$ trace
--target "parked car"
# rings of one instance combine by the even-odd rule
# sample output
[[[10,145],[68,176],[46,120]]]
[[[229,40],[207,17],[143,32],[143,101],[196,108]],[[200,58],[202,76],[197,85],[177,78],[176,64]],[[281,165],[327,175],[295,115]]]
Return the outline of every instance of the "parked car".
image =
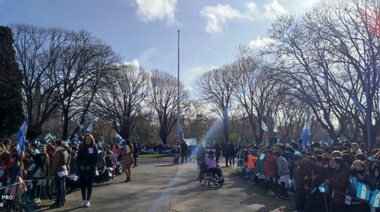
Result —
[[[140,154],[155,154],[156,152],[152,149],[141,149],[140,152]]]

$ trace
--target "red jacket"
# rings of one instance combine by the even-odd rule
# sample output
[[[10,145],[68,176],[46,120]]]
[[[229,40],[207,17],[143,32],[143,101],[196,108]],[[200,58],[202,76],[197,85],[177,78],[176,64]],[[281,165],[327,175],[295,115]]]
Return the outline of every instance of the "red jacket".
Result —
[[[265,176],[271,177],[275,177],[277,173],[277,165],[276,158],[274,154],[267,154],[264,159],[263,166],[263,172]]]
[[[346,190],[349,180],[349,176],[348,172],[343,169],[339,169],[341,170],[332,170],[329,174],[328,178],[329,182],[328,185],[330,189],[331,190],[329,191],[334,190],[334,194],[332,199],[334,203],[342,205],[346,204],[345,203]]]
[[[293,172],[293,176],[294,180],[296,183],[296,185],[301,187],[308,186],[309,188],[311,182],[310,178],[312,175],[311,167],[303,160],[302,160],[299,165],[294,168]],[[308,179],[304,179],[307,175]]]

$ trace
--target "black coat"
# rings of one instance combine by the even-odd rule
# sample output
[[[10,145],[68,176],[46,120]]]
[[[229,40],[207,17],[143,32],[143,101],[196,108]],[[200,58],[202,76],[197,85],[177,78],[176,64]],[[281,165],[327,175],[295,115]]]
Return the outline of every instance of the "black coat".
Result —
[[[97,160],[98,158],[98,151],[97,147],[90,147],[92,146],[87,147],[86,145],[80,145],[76,160],[78,169],[77,171],[77,175],[80,176],[84,176],[88,177],[95,176]]]

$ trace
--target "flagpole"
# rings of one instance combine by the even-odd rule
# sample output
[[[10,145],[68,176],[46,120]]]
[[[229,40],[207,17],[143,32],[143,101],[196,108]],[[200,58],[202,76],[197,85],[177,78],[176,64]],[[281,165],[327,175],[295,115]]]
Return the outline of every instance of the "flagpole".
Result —
[[[177,62],[177,75],[178,73],[177,82],[177,93],[178,97],[177,102],[177,122],[178,132],[177,134],[180,139],[180,30],[178,30],[178,50],[177,57],[178,55]]]

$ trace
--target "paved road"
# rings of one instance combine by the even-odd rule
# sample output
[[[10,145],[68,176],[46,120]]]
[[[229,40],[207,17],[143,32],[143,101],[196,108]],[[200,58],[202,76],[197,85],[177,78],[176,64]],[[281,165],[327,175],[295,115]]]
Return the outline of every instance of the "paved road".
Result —
[[[208,211],[206,212],[221,211],[254,211],[261,212],[272,211],[276,212],[285,211],[290,211],[290,202],[277,200],[268,196],[253,185],[248,183],[235,174],[236,167],[222,167],[225,178],[225,184],[221,187],[201,187],[196,180],[196,165],[192,163],[181,165],[171,165],[172,158],[161,158],[157,159],[138,159],[139,166],[132,169],[132,181],[125,183],[125,175],[120,176],[114,181],[98,186],[93,189],[93,195],[91,199],[91,207],[87,208],[80,208],[79,205],[81,201],[80,191],[74,192],[67,195],[65,206],[54,210],[42,205],[37,211],[108,211],[116,212],[120,211],[167,212]]]

